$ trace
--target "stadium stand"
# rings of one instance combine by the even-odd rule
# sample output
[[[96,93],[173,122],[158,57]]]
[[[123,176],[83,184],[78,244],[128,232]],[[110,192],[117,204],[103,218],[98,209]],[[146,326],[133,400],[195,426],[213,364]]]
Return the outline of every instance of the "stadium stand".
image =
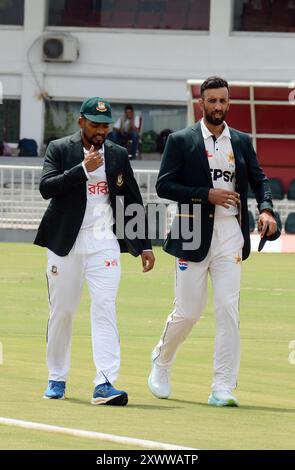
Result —
[[[92,0],[83,0],[83,3],[79,0],[67,0],[65,8],[63,12],[62,24],[65,26],[80,26],[86,24],[88,16],[89,11],[92,5]]]
[[[285,30],[291,32],[295,31],[295,0],[290,0],[286,2],[282,2],[281,0],[272,0],[272,6],[270,20],[270,31],[281,31],[282,25],[284,25]]]
[[[210,3],[211,2],[205,2],[202,0],[189,0],[189,6],[187,16],[186,29],[197,30],[209,30]]]
[[[277,218],[277,224],[279,229],[282,230],[282,223],[281,219],[280,214],[278,211],[274,211],[275,214]]]
[[[249,218],[249,231],[252,232],[255,230],[255,221],[252,211],[248,210]]]
[[[137,12],[136,8],[138,3],[137,0],[126,0],[123,2],[116,2],[116,6],[113,11],[112,22],[112,27],[117,28],[115,27],[128,28],[134,28]]]
[[[270,177],[269,182],[271,188],[272,194],[273,199],[277,199],[281,200],[284,199],[284,191],[282,183],[278,178],[271,178]]]
[[[137,27],[141,28],[154,29],[159,29],[161,25],[161,16],[164,5],[160,3],[154,2],[149,1],[151,0],[141,0],[140,5],[138,10],[137,21]]]
[[[256,30],[261,31],[265,26],[270,24],[271,11],[270,9],[271,5],[269,0],[263,0],[259,1],[255,0],[250,0],[244,4],[244,8],[242,17],[243,19],[242,25],[242,29],[246,31],[249,30],[251,31]]]
[[[162,16],[161,26],[165,29],[181,29],[179,30],[185,29],[186,25],[187,13],[189,0],[183,0],[181,10],[179,7],[179,0],[169,0],[169,8],[166,8]]]
[[[288,189],[287,196],[288,200],[295,200],[295,179],[293,179],[290,184]]]
[[[246,31],[258,31],[281,32],[281,31],[288,32],[295,32],[295,1],[293,0],[286,1],[278,0],[245,0],[242,15],[242,19],[241,30]]]
[[[290,212],[292,213],[289,213],[285,222],[285,227],[284,225],[285,231],[285,232],[291,234],[295,234],[295,212]]]

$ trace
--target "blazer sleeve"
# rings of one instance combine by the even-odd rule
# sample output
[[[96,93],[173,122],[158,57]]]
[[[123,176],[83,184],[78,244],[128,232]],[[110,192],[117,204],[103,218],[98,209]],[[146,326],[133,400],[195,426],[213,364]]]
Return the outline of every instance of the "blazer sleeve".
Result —
[[[249,183],[255,195],[258,206],[259,213],[260,212],[266,209],[270,210],[273,213],[272,195],[268,179],[259,165],[256,153],[253,147],[250,137],[246,135],[247,141],[247,149],[246,156],[247,154],[246,162],[247,166],[248,176]]]
[[[46,152],[39,188],[41,194],[44,199],[49,199],[53,197],[66,195],[75,187],[80,184],[87,181],[87,178],[81,163],[68,170],[63,171],[61,168],[61,156],[62,148],[51,141]]]
[[[156,186],[157,193],[159,197],[179,202],[180,203],[207,203],[210,187],[193,187],[182,184],[178,182],[180,173],[181,175],[183,164],[183,153],[185,150],[185,143],[171,133],[168,137],[164,151]]]
[[[142,198],[138,185],[137,181],[135,179],[132,168],[129,161],[126,150],[125,165],[125,189],[124,193],[125,201],[125,207],[131,204],[137,204],[141,205],[144,209]],[[148,237],[148,223],[147,218],[145,213],[145,228],[144,232],[145,234],[145,238],[141,240],[143,246],[143,250],[151,250],[152,246],[151,242]]]

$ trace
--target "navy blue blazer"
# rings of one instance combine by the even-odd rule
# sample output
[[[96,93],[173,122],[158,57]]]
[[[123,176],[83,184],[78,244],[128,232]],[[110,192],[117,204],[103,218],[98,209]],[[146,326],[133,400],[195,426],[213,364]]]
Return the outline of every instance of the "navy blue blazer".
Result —
[[[196,262],[202,261],[206,256],[211,244],[215,211],[215,206],[208,201],[209,189],[213,187],[209,164],[199,121],[191,127],[170,134],[167,140],[156,185],[157,193],[160,197],[178,202],[178,213],[172,224],[172,232],[181,234],[178,238],[172,237],[170,232],[163,246],[164,250],[174,256]],[[241,205],[239,221],[244,239],[243,254],[243,259],[248,258],[250,251],[250,242],[249,223],[247,202],[248,184],[250,184],[257,201],[259,211],[267,209],[273,212],[272,198],[269,183],[258,163],[257,156],[248,135],[230,127],[231,141],[235,159],[236,186],[235,190],[240,194]],[[183,244],[192,241],[189,239],[183,240],[181,226],[185,219],[189,219],[190,227],[192,227],[194,215],[193,205],[198,203],[201,207],[200,225],[201,241],[199,248],[191,250],[184,249]],[[187,205],[184,209],[181,204]]]

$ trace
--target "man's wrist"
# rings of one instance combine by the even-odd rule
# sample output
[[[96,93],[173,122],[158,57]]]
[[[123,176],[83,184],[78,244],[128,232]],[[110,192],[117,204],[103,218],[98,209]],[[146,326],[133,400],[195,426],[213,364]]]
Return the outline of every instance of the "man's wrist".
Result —
[[[82,166],[85,173],[87,179],[89,179],[89,176],[85,165],[84,162],[82,162]]]
[[[264,213],[265,212],[271,215],[272,216],[274,216],[274,212],[273,214],[272,210],[268,209],[265,209],[261,210],[260,214]]]

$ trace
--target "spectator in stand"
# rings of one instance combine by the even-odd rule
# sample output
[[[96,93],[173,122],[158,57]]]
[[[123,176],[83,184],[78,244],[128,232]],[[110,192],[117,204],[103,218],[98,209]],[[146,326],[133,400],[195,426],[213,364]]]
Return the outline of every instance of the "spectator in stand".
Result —
[[[108,137],[111,140],[115,143],[123,146],[127,148],[128,152],[129,159],[134,159],[138,154],[139,134],[141,123],[140,116],[134,114],[134,110],[133,106],[128,104],[124,109],[124,115],[117,120],[114,125],[113,130]]]
[[[0,141],[0,156],[12,156],[13,153],[11,147],[4,141]]]

